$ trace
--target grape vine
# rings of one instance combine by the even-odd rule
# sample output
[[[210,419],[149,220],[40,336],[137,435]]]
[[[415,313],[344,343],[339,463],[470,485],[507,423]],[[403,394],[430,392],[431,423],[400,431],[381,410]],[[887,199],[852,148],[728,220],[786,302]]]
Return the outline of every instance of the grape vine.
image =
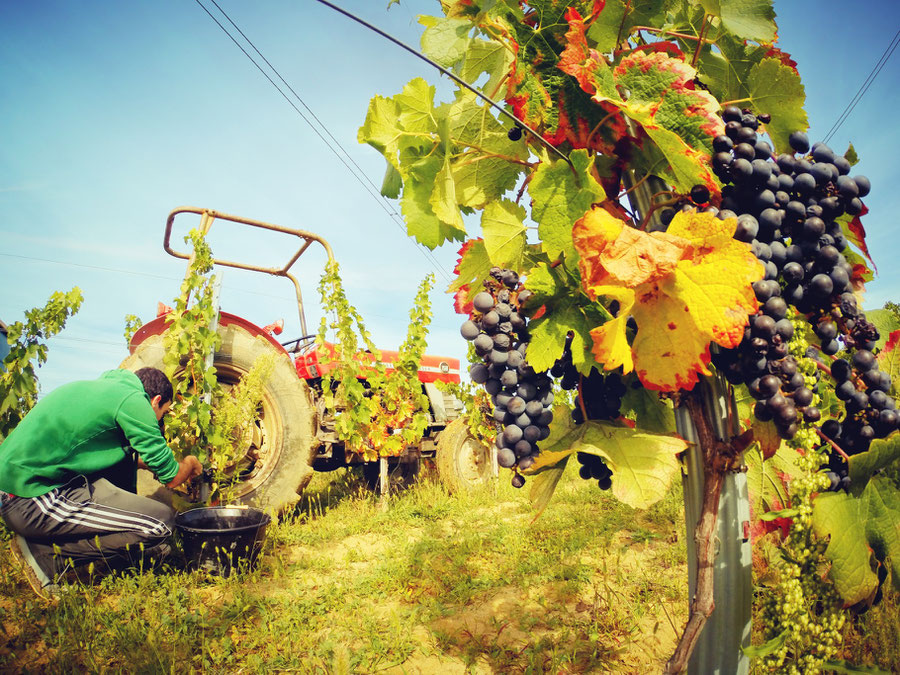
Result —
[[[428,423],[428,400],[418,379],[419,366],[426,347],[426,338],[431,319],[429,293],[433,284],[433,275],[426,276],[419,288],[411,312],[407,336],[392,363],[387,364],[375,347],[359,313],[349,302],[344,291],[337,263],[330,263],[320,280],[319,289],[324,313],[317,336],[317,348],[323,363],[329,363],[331,369],[323,376],[321,386],[326,410],[334,421],[336,432],[349,451],[358,453],[367,461],[400,455],[407,446],[419,441]],[[327,342],[329,328],[334,332],[335,343]]]
[[[48,348],[44,341],[54,336],[64,328],[67,320],[79,310],[84,297],[78,287],[66,292],[54,292],[43,308],[34,308],[25,312],[25,322],[18,321],[8,326],[6,338],[10,348],[0,367],[0,439],[5,438],[37,401],[39,386],[35,368],[46,362],[48,355]]]
[[[870,180],[854,171],[855,152],[839,155],[822,143],[809,145],[803,88],[793,60],[774,44],[777,34],[770,0],[733,4],[667,0],[663,5],[623,2],[469,0],[441,3],[446,16],[425,20],[425,51],[471,83],[486,76],[486,90],[500,94],[518,121],[511,125],[463,89],[450,104],[438,104],[425,80],[413,79],[397,97],[374,97],[358,137],[385,155],[391,180],[386,195],[399,199],[411,234],[428,247],[463,240],[450,290],[477,359],[469,374],[492,398],[499,463],[514,469],[514,485],[533,475],[532,497],[542,509],[572,455],[581,464],[579,474],[634,506],[647,506],[679,469],[674,456],[686,447],[673,434],[671,404],[686,409],[701,442],[704,475],[703,509],[697,529],[698,577],[690,618],[666,672],[683,671],[713,604],[714,531],[724,476],[740,468],[746,448],[772,439],[800,453],[803,472],[789,485],[789,503],[772,517],[791,519],[773,589],[765,594],[766,633],[752,654],[777,672],[818,672],[835,656],[844,615],[841,605],[873,601],[900,546],[888,529],[899,513],[897,490],[876,473],[900,457],[893,374],[880,350],[893,353],[873,322],[860,308],[857,294],[871,277],[862,222]],[[718,371],[753,403],[740,433],[720,441],[705,413],[698,383]],[[480,237],[469,237],[462,214],[480,213]],[[554,388],[576,393],[571,408],[551,399]],[[547,152],[547,142],[566,157]]]

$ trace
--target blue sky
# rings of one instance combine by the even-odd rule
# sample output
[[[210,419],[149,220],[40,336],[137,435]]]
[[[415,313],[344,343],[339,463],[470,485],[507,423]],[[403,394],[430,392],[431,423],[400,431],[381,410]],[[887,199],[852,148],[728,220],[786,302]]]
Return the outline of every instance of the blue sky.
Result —
[[[185,267],[162,250],[165,217],[174,206],[194,205],[317,232],[330,242],[342,269],[350,301],[360,310],[379,347],[394,348],[402,341],[416,287],[429,271],[437,274],[429,352],[464,358],[465,348],[449,296],[443,294],[456,258],[454,245],[426,256],[376,200],[194,1],[184,0],[145,2],[0,1],[0,318],[8,323],[21,319],[25,310],[43,304],[53,291],[79,286],[86,296],[82,309],[50,344],[50,359],[39,373],[43,391],[117,366],[126,353],[123,334],[125,314],[153,318],[157,301],[172,301]],[[374,150],[356,143],[356,134],[373,94],[393,95],[414,76],[439,79],[425,64],[312,0],[263,0],[253,3],[219,0],[222,7],[274,65],[375,185],[380,185],[385,163]],[[797,60],[805,86],[813,140],[826,135],[900,27],[900,3],[885,1],[858,3],[778,0],[780,46]],[[869,287],[867,308],[900,299],[900,272],[895,262],[900,250],[893,223],[900,208],[898,154],[900,128],[892,119],[899,106],[900,55],[894,55],[830,143],[842,152],[852,140],[862,160],[856,170],[869,176],[873,186],[864,223],[880,275]],[[224,271],[222,307],[262,325],[284,317],[287,337],[300,335],[291,285],[285,280],[234,270]],[[416,47],[421,30],[415,16],[440,12],[436,0],[405,0],[386,11],[387,0],[344,0],[340,4]],[[218,256],[274,266],[289,257],[290,240],[214,230],[210,242]],[[318,326],[317,284],[325,257],[316,251],[302,257],[298,266],[310,328]]]

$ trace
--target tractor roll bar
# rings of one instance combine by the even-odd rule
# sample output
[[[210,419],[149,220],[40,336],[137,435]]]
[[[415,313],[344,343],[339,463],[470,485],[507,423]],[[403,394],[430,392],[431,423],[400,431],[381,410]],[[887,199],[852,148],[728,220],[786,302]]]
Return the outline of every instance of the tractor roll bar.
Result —
[[[169,214],[166,224],[164,240],[164,250],[174,257],[190,261],[193,255],[174,250],[170,245],[171,234],[175,218],[180,214],[189,213],[202,216],[200,229],[204,236],[208,233],[213,223],[217,219],[292,235],[302,239],[303,243],[283,267],[268,268],[215,258],[212,259],[213,264],[269,274],[289,278],[294,286],[297,302],[302,334],[308,335],[300,286],[297,280],[289,271],[302,254],[315,242],[323,246],[328,257],[328,264],[335,261],[330,245],[321,237],[315,234],[297,229],[293,229],[261,221],[225,214],[209,209],[194,207],[178,207]]]

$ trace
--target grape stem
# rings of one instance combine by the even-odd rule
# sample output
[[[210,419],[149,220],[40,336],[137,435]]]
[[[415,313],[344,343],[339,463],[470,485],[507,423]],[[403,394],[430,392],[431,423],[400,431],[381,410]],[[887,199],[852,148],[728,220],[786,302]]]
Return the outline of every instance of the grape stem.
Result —
[[[678,32],[645,26],[635,26],[630,30],[635,31],[644,31],[672,36],[692,41],[698,41],[699,44],[707,43],[708,44],[715,44],[715,41],[703,38],[701,29],[701,36],[696,36]]]
[[[845,461],[849,462],[849,456],[835,441],[831,439],[822,432],[820,428],[815,428],[817,434],[833,448]]]
[[[705,624],[715,608],[713,592],[716,551],[716,532],[720,497],[726,475],[733,467],[740,454],[733,439],[725,442],[719,439],[704,411],[698,386],[692,391],[683,393],[681,403],[686,406],[697,433],[697,442],[703,453],[704,482],[702,508],[694,535],[697,553],[696,592],[691,602],[689,618],[675,651],[667,663],[664,672],[668,675],[685,672],[690,657]]]
[[[583,379],[579,374],[578,383],[578,404],[582,412],[584,421],[586,422],[589,420],[584,402],[583,389]]]
[[[699,57],[702,46],[704,43],[704,37],[707,31],[709,24],[709,15],[704,12],[703,20],[703,24],[699,34],[699,38],[693,56],[691,63],[691,66],[695,68]]]

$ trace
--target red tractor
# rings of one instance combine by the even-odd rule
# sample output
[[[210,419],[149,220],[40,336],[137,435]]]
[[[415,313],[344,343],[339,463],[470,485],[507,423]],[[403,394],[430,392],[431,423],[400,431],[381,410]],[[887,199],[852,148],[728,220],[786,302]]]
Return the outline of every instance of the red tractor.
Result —
[[[241,317],[220,311],[217,328],[222,344],[213,357],[217,379],[223,387],[233,386],[248,372],[257,358],[266,353],[276,353],[275,368],[265,387],[260,418],[240,461],[239,501],[268,510],[280,510],[294,503],[312,476],[312,471],[330,471],[345,466],[364,465],[366,476],[373,482],[378,470],[378,462],[365,462],[360,455],[347,451],[335,432],[333,415],[326,408],[321,392],[322,378],[335,364],[321,358],[306,324],[300,286],[289,270],[314,242],[324,248],[330,262],[333,258],[331,248],[323,238],[308,232],[192,207],[174,209],[166,221],[164,248],[169,255],[189,261],[191,255],[171,249],[170,242],[174,221],[181,213],[201,216],[200,230],[206,234],[216,219],[296,236],[302,244],[282,268],[266,268],[214,258],[213,264],[260,272],[289,279],[294,284],[302,336],[281,343],[276,338],[281,326],[260,327]],[[436,381],[460,382],[459,359],[425,355],[420,366],[419,379],[429,402],[429,425],[417,444],[408,446],[400,456],[388,459],[389,466],[403,465],[405,476],[415,472],[422,458],[434,458],[440,479],[451,489],[466,489],[488,482],[495,476],[491,449],[470,435],[459,400],[437,388]],[[161,308],[157,317],[137,330],[129,346],[130,354],[120,366],[133,370],[146,366],[162,367],[166,309]],[[139,491],[165,498],[165,489],[153,481],[139,480]],[[382,351],[382,359],[389,368],[397,352]]]

